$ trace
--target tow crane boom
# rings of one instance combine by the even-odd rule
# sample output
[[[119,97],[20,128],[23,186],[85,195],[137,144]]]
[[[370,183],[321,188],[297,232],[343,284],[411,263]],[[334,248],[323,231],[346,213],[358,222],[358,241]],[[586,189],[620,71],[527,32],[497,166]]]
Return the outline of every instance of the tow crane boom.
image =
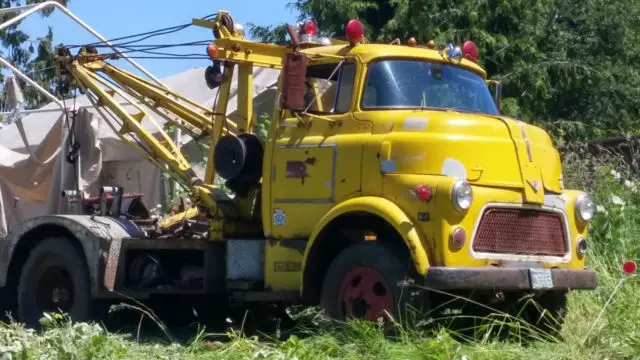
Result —
[[[253,67],[282,68],[286,55],[294,51],[293,47],[259,43],[244,40],[242,33],[233,30],[233,21],[227,11],[219,11],[215,20],[193,19],[194,25],[212,29],[216,39],[207,49],[215,51],[215,55],[210,53],[215,66],[224,65],[217,82],[218,96],[213,111],[183,96],[110,64],[107,60],[115,60],[120,57],[116,54],[98,54],[95,48],[88,46],[80,49],[78,55],[73,55],[64,47],[57,48],[55,57],[59,72],[67,84],[74,83],[86,94],[94,106],[116,134],[138,152],[189,190],[190,196],[196,206],[188,211],[166,219],[160,224],[160,228],[169,228],[184,220],[204,214],[211,224],[210,229],[218,229],[222,227],[211,222],[222,222],[224,217],[219,213],[216,199],[220,197],[222,190],[214,186],[215,170],[214,158],[216,145],[223,135],[247,133],[250,128],[252,115],[252,85]],[[188,161],[168,134],[142,105],[152,110],[169,123],[191,134],[197,139],[210,138],[210,150],[204,179],[198,178]],[[235,64],[238,71],[238,110],[240,121],[235,122],[227,118],[226,114]],[[142,119],[147,119],[156,127],[159,139],[142,126]],[[132,114],[116,101],[116,95],[128,100],[135,110]],[[299,46],[299,41],[294,34],[294,46]],[[210,235],[221,237],[215,231],[211,230]],[[242,201],[242,196],[236,201]]]

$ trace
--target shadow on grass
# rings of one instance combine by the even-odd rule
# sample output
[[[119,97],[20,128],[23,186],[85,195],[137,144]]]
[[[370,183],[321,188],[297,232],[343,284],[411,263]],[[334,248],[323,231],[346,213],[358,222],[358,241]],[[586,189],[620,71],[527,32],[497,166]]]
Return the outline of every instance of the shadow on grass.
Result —
[[[484,344],[498,340],[525,345],[535,341],[558,341],[557,333],[542,330],[537,321],[544,319],[553,331],[561,327],[561,323],[532,299],[526,297],[509,302],[509,308],[488,306],[470,297],[441,292],[438,303],[425,314],[413,309],[407,309],[407,319],[394,319],[392,331],[386,331],[378,324],[355,320],[341,321],[328,318],[319,308],[293,306],[286,308],[278,306],[229,307],[208,299],[188,303],[179,298],[165,298],[154,303],[145,303],[131,299],[108,306],[106,316],[99,317],[99,322],[108,332],[124,335],[133,342],[152,344],[178,343],[183,345],[217,347],[240,338],[251,338],[257,341],[274,343],[286,341],[291,338],[300,339],[316,337],[329,337],[340,343],[348,343],[360,339],[374,339],[395,342],[417,341],[436,338],[445,333],[454,341],[464,344]],[[540,315],[538,319],[531,319],[531,312]]]

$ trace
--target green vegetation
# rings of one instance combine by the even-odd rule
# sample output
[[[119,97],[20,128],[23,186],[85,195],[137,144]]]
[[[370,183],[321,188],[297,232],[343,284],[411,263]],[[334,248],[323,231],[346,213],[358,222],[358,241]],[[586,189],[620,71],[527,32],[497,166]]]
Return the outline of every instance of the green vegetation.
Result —
[[[377,42],[389,43],[397,37],[405,44],[413,36],[422,45],[432,38],[440,49],[450,43],[460,45],[466,40],[473,40],[479,47],[481,64],[485,67],[490,78],[501,80],[504,85],[504,110],[506,114],[531,122],[541,123],[554,134],[559,142],[579,140],[621,134],[636,134],[640,128],[640,74],[637,70],[636,57],[640,50],[640,2],[632,0],[587,0],[578,2],[570,0],[469,0],[447,1],[417,0],[292,0],[291,9],[300,14],[300,20],[316,19],[321,36],[343,37],[345,25],[349,19],[356,17],[364,24],[367,38]],[[250,34],[255,38],[270,42],[281,43],[287,40],[284,24],[258,26],[249,24]]]
[[[64,316],[52,315],[43,319],[44,329],[40,334],[26,330],[18,324],[0,325],[0,357],[11,359],[63,358],[68,359],[187,359],[191,358],[222,359],[489,359],[640,359],[640,308],[636,297],[640,290],[640,277],[628,277],[605,309],[607,301],[621,278],[621,264],[626,259],[640,259],[640,182],[634,181],[626,165],[613,159],[593,159],[582,153],[565,154],[565,180],[568,186],[585,188],[597,196],[599,211],[591,231],[588,266],[599,271],[599,288],[592,292],[575,292],[570,295],[568,313],[561,340],[554,340],[545,334],[534,332],[515,319],[497,314],[483,327],[477,327],[475,336],[463,340],[443,328],[403,328],[396,339],[387,339],[375,325],[358,322],[336,324],[308,308],[298,314],[300,327],[291,336],[282,336],[283,340],[276,340],[276,332],[264,334],[261,338],[245,336],[241,330],[230,330],[221,343],[219,334],[209,334],[205,331],[195,334],[193,340],[181,343],[166,341],[137,342],[136,334],[120,335],[107,332],[101,326],[93,324],[70,324]],[[513,335],[507,341],[491,335],[499,328],[508,328]],[[525,342],[532,337],[534,342]]]
[[[28,34],[18,29],[20,22],[0,32],[0,54],[8,60],[15,66],[25,72],[37,83],[46,89],[53,91],[56,78],[56,73],[53,60],[53,29],[49,28],[47,34],[36,39],[31,39]],[[24,86],[24,82],[20,79],[19,81],[24,92],[26,102],[25,107],[30,110],[47,104],[50,100],[32,87]],[[6,8],[45,2],[43,0],[28,0],[24,1],[10,0],[1,0],[0,8]],[[18,15],[17,13],[7,13],[0,15],[0,22],[8,21]],[[49,9],[42,12],[42,16],[49,16],[53,10]],[[4,74],[0,72],[0,82],[4,82]],[[69,0],[59,0],[65,7]],[[4,91],[2,96],[7,97]]]

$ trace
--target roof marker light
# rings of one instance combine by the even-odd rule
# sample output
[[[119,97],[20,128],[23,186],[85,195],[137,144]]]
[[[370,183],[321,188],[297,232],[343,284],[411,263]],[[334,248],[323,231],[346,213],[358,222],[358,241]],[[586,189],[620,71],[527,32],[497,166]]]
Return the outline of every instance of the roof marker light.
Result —
[[[359,43],[362,39],[364,35],[364,26],[360,21],[356,19],[352,19],[347,23],[346,28],[346,35],[352,45]]]
[[[463,43],[462,47],[462,51],[463,57],[474,62],[478,62],[479,52],[478,48],[474,42],[468,40]]]
[[[451,59],[460,59],[462,56],[462,52],[460,47],[459,46],[455,46],[452,44],[450,42],[447,46],[446,51],[447,57]]]
[[[303,29],[303,34],[312,35],[317,35],[318,31],[316,22],[313,20],[306,20],[308,21],[304,22]]]

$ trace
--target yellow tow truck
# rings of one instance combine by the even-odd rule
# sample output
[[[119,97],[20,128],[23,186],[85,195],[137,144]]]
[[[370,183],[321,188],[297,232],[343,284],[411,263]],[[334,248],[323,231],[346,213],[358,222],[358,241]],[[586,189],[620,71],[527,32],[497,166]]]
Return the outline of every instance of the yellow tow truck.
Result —
[[[229,301],[319,305],[335,318],[358,317],[378,322],[402,317],[408,304],[427,310],[441,306],[441,293],[464,294],[487,304],[508,303],[529,294],[554,316],[563,317],[567,291],[596,288],[595,272],[585,269],[588,224],[594,214],[594,202],[585,192],[563,188],[561,160],[548,134],[539,128],[500,114],[500,84],[486,79],[486,72],[478,64],[478,49],[472,41],[439,49],[431,42],[421,47],[413,39],[407,44],[370,44],[358,19],[348,21],[344,39],[319,38],[315,21],[288,27],[291,43],[285,46],[249,41],[227,11],[219,11],[214,20],[193,19],[195,25],[211,29],[215,39],[206,49],[213,62],[204,75],[208,85],[219,90],[216,105],[212,110],[112,65],[118,54],[102,54],[87,46],[74,56],[62,46],[56,50],[56,63],[65,82],[87,94],[119,136],[187,189],[193,206],[159,221],[152,221],[145,210],[123,211],[123,189],[117,186],[102,188],[98,214],[58,214],[31,218],[12,230],[0,244],[0,285],[14,294],[18,319],[34,327],[44,311],[64,310],[76,320],[86,320],[94,299],[120,297],[146,298],[165,295],[228,297]],[[156,138],[140,124],[142,118],[151,118],[149,110],[211,145],[205,177],[199,178],[167,132]],[[280,69],[278,94],[267,139],[262,140],[252,133],[253,67]],[[233,121],[226,116],[233,73],[237,71],[240,121]],[[132,114],[115,100],[118,95],[146,105]],[[224,188],[213,183],[216,176],[225,180]]]

